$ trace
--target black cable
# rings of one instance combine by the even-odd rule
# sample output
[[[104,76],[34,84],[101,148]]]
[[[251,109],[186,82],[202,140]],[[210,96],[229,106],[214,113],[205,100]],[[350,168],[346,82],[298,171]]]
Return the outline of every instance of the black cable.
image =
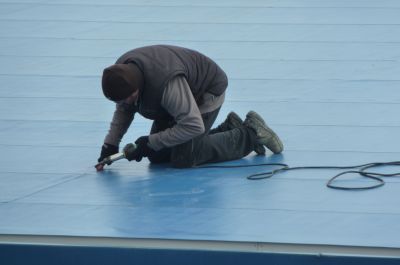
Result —
[[[270,178],[275,175],[281,172],[289,171],[293,170],[312,169],[341,169],[346,171],[341,172],[330,178],[326,185],[328,188],[344,190],[364,190],[377,188],[383,186],[385,183],[381,177],[389,177],[400,176],[400,172],[392,173],[380,173],[367,171],[365,170],[378,167],[393,166],[400,166],[400,161],[395,161],[391,162],[376,162],[353,166],[312,166],[290,167],[289,165],[282,163],[267,163],[244,165],[236,165],[224,166],[220,165],[204,166],[196,167],[199,168],[237,168],[248,167],[271,166],[279,166],[279,168],[270,171],[259,173],[254,174],[247,176],[247,179],[252,180],[258,180]],[[349,187],[333,184],[339,177],[347,174],[359,174],[360,176],[368,178],[373,180],[377,183],[372,185],[367,186],[353,187]],[[351,169],[359,169],[357,170],[349,170]]]

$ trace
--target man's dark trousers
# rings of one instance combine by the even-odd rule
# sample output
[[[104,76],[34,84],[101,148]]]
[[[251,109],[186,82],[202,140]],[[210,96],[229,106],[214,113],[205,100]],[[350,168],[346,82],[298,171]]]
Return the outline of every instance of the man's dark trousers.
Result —
[[[217,129],[210,130],[218,115],[220,108],[216,110],[208,113],[201,114],[205,128],[205,133],[190,140],[182,144],[169,148],[165,148],[150,155],[149,160],[153,163],[171,162],[174,167],[181,168],[187,168],[207,163],[227,161],[241,158],[253,151],[256,143],[256,135],[253,130],[244,126],[226,131],[220,131]],[[170,128],[175,124],[173,121],[159,121],[155,120],[152,125],[151,134]]]

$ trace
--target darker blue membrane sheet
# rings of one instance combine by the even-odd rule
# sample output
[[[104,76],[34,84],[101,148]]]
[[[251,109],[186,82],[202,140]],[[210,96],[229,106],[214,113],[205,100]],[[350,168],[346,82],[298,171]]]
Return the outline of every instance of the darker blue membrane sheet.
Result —
[[[28,260],[33,264],[52,264],[56,263],[61,265],[74,264],[116,264],[116,265],[129,263],[142,264],[195,264],[251,264],[269,263],[278,264],[312,264],[327,265],[340,264],[347,265],[356,264],[371,265],[375,264],[392,265],[398,264],[398,259],[390,258],[358,257],[346,257],[326,255],[311,255],[289,254],[236,252],[222,251],[203,251],[181,250],[159,249],[140,249],[118,248],[71,247],[49,246],[24,246],[24,256],[20,255],[20,246],[8,245],[0,245],[0,259],[8,264],[23,264]]]

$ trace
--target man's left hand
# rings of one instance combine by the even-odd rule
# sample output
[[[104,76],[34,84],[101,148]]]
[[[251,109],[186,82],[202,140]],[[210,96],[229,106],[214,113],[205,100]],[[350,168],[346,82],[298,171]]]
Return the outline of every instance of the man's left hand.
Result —
[[[127,159],[130,161],[135,160],[139,163],[141,161],[143,157],[148,157],[154,150],[151,149],[148,145],[148,136],[143,136],[138,138],[135,142],[136,146],[134,149],[132,144],[130,144],[126,145],[123,150]]]

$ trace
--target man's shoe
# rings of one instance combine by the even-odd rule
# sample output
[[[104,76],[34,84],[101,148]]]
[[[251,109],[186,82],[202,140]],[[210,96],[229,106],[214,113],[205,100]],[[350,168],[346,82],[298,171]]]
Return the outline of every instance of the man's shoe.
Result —
[[[265,146],[275,154],[280,154],[283,150],[283,145],[281,141],[274,131],[267,126],[267,125],[260,115],[253,111],[249,111],[244,122],[244,125],[252,129],[256,132],[257,138],[257,143]]]
[[[220,130],[221,132],[231,130],[235,128],[239,128],[239,127],[243,126],[243,120],[234,112],[230,112],[224,122],[217,127],[219,132]]]
[[[218,128],[218,131],[225,131],[230,130],[244,126],[243,124],[243,120],[239,117],[239,115],[232,111],[233,112],[230,112],[224,122],[220,124],[217,128]],[[263,155],[267,152],[262,144],[257,144],[254,149],[255,152],[259,155]]]

